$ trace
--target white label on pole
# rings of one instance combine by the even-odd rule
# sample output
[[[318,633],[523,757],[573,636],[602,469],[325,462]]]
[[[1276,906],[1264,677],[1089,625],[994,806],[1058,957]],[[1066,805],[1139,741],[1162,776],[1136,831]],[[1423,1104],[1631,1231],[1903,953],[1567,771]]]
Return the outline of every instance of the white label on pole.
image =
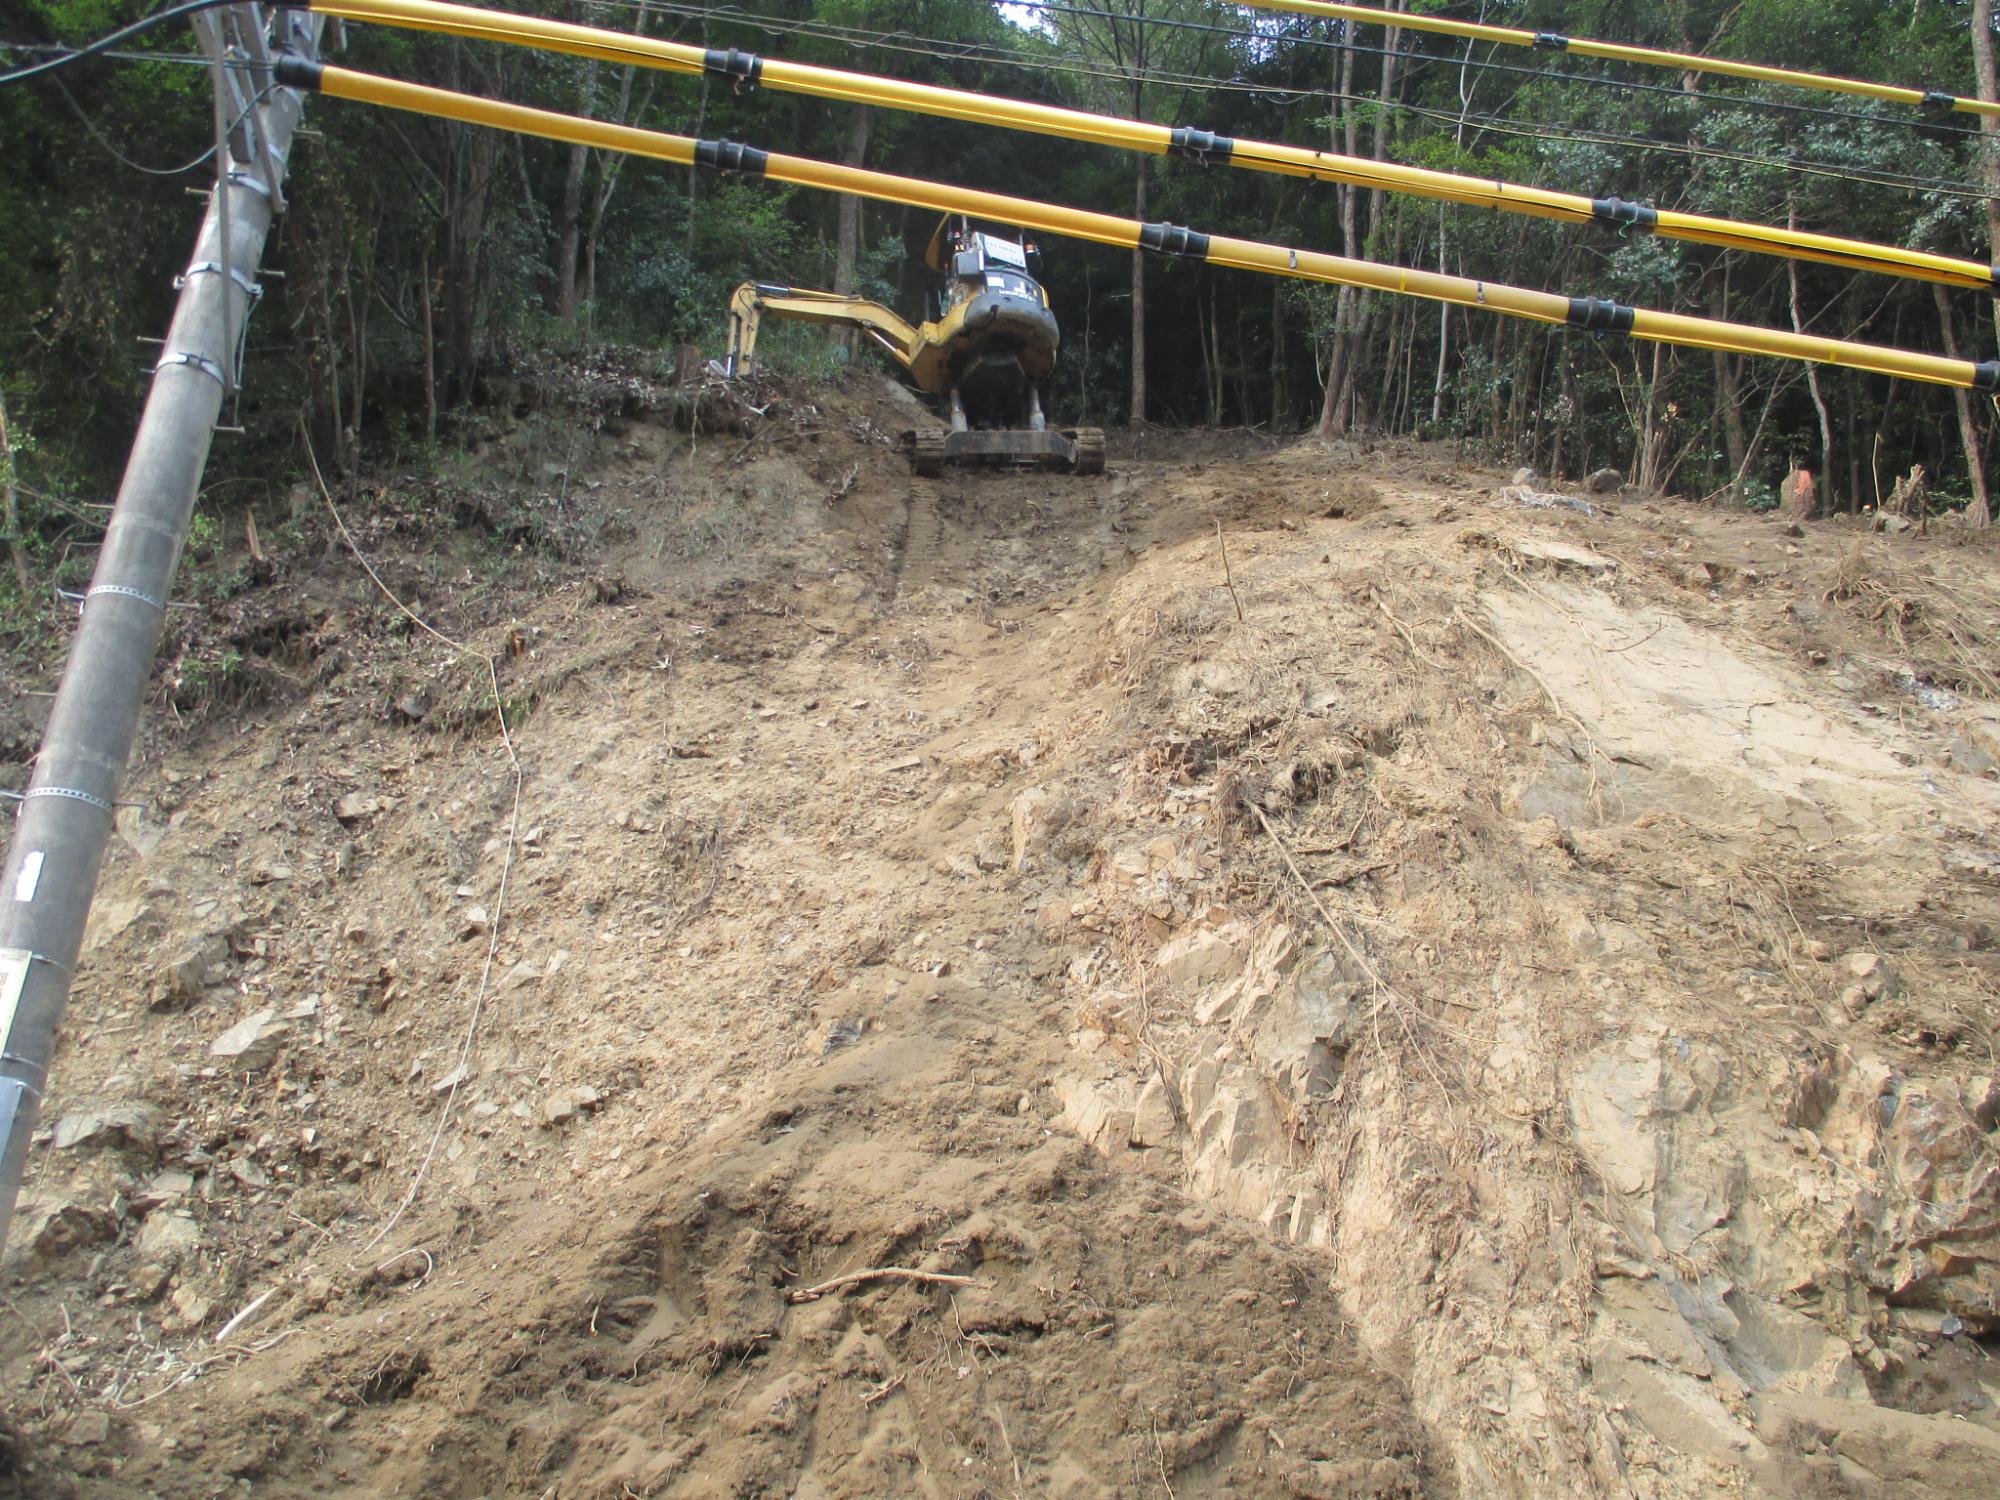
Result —
[[[4,1049],[11,1037],[11,1031],[20,997],[33,959],[27,950],[7,949],[0,951],[0,1049]]]
[[[29,852],[23,862],[15,887],[14,898],[17,902],[31,902],[35,897],[44,861],[44,852],[37,850]]]

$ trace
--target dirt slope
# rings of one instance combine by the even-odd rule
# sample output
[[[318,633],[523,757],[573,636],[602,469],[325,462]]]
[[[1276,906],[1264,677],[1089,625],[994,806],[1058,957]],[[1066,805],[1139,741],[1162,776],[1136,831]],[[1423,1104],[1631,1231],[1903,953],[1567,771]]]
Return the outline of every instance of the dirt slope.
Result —
[[[873,383],[769,396],[739,432],[687,436],[641,398],[532,415],[428,488],[393,480],[358,540],[436,628],[493,656],[521,775],[494,727],[487,670],[406,624],[340,551],[301,551],[237,608],[255,702],[149,741],[104,890],[9,1279],[20,1492],[128,1495],[1403,1495],[1965,1494],[2000,1461],[1996,1017],[1994,558],[1957,537],[1873,536],[1617,496],[1580,508],[1415,446],[1373,451],[1154,437],[1099,481],[967,476],[914,484],[886,441],[910,414]],[[519,537],[510,564],[443,515]]]

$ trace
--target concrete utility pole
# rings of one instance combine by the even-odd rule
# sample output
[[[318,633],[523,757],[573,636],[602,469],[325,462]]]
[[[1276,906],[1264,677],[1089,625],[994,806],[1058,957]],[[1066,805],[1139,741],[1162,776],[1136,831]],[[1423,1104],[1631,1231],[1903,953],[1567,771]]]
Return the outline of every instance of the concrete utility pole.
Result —
[[[216,423],[236,379],[241,336],[259,291],[255,277],[281,193],[288,153],[304,104],[300,91],[275,86],[272,51],[317,56],[324,19],[304,12],[243,4],[202,17],[201,38],[214,57],[226,56],[219,121],[237,121],[219,161],[226,173],[210,201],[135,439],[0,881],[0,1245],[10,1227],[48,1070],[161,632],[168,597]]]

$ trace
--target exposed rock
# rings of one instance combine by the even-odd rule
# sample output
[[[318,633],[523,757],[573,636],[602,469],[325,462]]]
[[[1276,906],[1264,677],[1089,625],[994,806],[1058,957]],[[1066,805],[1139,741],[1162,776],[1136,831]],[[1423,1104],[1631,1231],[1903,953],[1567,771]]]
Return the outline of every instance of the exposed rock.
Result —
[[[2000,1434],[1952,1415],[1924,1415],[1876,1406],[1867,1401],[1787,1394],[1768,1394],[1752,1400],[1759,1432],[1775,1451],[1831,1454],[1838,1458],[1846,1492],[1905,1496],[1915,1500],[1956,1500],[1991,1491],[1995,1474],[2000,1472]]]
[[[112,1237],[116,1232],[116,1219],[109,1211],[91,1207],[60,1194],[25,1191],[19,1196],[6,1247],[6,1261],[10,1266],[43,1263]]]
[[[177,1213],[161,1212],[149,1215],[134,1238],[134,1250],[143,1262],[176,1269],[199,1248],[201,1237],[199,1228],[192,1220]]]
[[[110,1414],[100,1409],[86,1408],[76,1412],[63,1430],[61,1440],[65,1445],[75,1447],[99,1447],[110,1439],[111,1433]]]
[[[1160,1146],[1170,1139],[1178,1125],[1169,1089],[1157,1075],[1147,1081],[1139,1092],[1133,1108],[1133,1124],[1130,1133],[1130,1144],[1141,1147]]]
[[[1049,848],[1054,838],[1074,817],[1074,808],[1068,801],[1045,788],[1035,787],[1021,793],[1009,804],[1012,823],[1013,864],[1016,871],[1026,871],[1034,867]]]
[[[128,1201],[136,1213],[145,1214],[176,1201],[194,1191],[195,1179],[192,1173],[178,1170],[166,1170],[157,1173],[142,1187],[134,1190]]]
[[[1584,480],[1584,488],[1588,493],[1597,495],[1612,494],[1622,488],[1625,482],[1624,477],[1620,471],[1606,467],[1593,472]]]
[[[1123,1078],[1086,1078],[1073,1076],[1057,1079],[1052,1086],[1063,1108],[1062,1123],[1088,1144],[1108,1156],[1121,1153],[1134,1143],[1136,1088],[1131,1080]]]
[[[52,1132],[52,1146],[58,1150],[95,1149],[133,1149],[150,1153],[156,1148],[160,1124],[160,1113],[153,1106],[141,1103],[121,1103],[64,1116],[55,1122]]]
[[[1187,990],[1225,980],[1242,969],[1249,930],[1243,923],[1233,923],[1222,929],[1193,928],[1176,935],[1158,950],[1153,961],[1156,973],[1169,984]]]
[[[149,989],[149,1005],[155,1010],[178,1010],[202,998],[207,989],[223,981],[230,957],[234,927],[207,932],[193,939],[173,956],[158,974]]]
[[[990,830],[980,834],[975,842],[973,858],[976,868],[983,872],[993,872],[1005,869],[1011,860],[1006,841],[996,832]]]
[[[543,977],[539,968],[530,961],[523,960],[512,965],[494,984],[494,995],[506,995],[538,982]]]
[[[352,825],[373,816],[383,810],[384,804],[381,798],[357,792],[349,792],[336,799],[333,810],[335,818],[344,825]]]
[[[596,1089],[585,1084],[557,1091],[544,1101],[541,1110],[542,1122],[549,1127],[559,1127],[575,1119],[582,1114],[595,1111],[601,1107],[603,1095]]]
[[[290,1029],[289,1023],[278,1018],[274,1009],[267,1007],[242,1020],[211,1042],[210,1055],[229,1061],[232,1072],[247,1073],[261,1071],[274,1061]]]

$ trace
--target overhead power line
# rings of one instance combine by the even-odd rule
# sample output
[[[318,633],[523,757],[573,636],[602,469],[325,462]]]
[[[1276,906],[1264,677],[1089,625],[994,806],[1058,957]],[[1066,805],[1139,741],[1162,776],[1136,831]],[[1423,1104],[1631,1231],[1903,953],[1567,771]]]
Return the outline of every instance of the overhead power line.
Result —
[[[296,59],[279,63],[279,82],[359,102],[665,161],[1000,222],[1120,248],[1157,252],[1217,266],[1423,298],[1587,332],[1626,334],[1647,340],[1740,354],[1795,358],[1935,384],[2000,391],[2000,359],[1983,363],[1633,307],[1594,298],[1579,298],[1218,235],[787,155],[728,141],[699,139],[562,114]]]
[[[95,41],[38,62],[0,74],[0,86],[14,85],[52,74],[89,58],[107,54],[124,43],[159,27],[203,11],[222,8],[240,0],[182,0],[182,2],[146,16]]]
[[[1126,83],[1137,79],[1195,93],[1235,93],[1279,103],[1324,99],[1364,103],[1457,124],[1460,115],[1407,102],[1331,91],[1208,78],[1159,69],[1110,70],[995,43],[942,39],[906,31],[890,32],[776,18],[749,12],[733,5],[699,5],[677,0],[643,0],[646,11],[755,29],[774,36],[794,35],[832,41],[860,50],[879,49],[924,57],[996,63],[1034,73],[1079,76]],[[1464,117],[1481,128],[1545,140],[1580,142],[1654,154],[1718,160],[1909,192],[1921,192],[1984,202],[1999,197],[1952,179],[1852,167],[1798,156],[1780,157],[1547,125],[1527,126],[1491,115],[1473,114]],[[167,53],[116,52],[108,44],[132,31],[128,28],[84,49],[63,52],[55,61],[66,62],[86,55],[207,64],[205,59]],[[642,0],[597,0],[598,5],[638,11]],[[163,21],[183,12],[177,8],[147,19]],[[0,84],[25,75],[27,69],[0,76]]]
[[[908,32],[888,32],[784,20],[751,13],[733,5],[697,5],[678,0],[596,0],[601,6],[674,15],[757,30],[772,36],[796,35],[839,42],[859,50],[880,49],[927,57],[997,62],[1033,73],[1072,74],[1128,83],[1135,79],[1198,92],[1228,92],[1262,97],[1272,102],[1332,99],[1366,104],[1456,122],[1459,116],[1406,102],[1326,90],[1200,78],[1163,70],[1137,69],[1115,72],[994,43],[974,43],[928,37]],[[1995,196],[1952,179],[1877,171],[1857,171],[1841,165],[1794,156],[1783,158],[1546,126],[1516,129],[1516,133],[1552,140],[1571,140],[1671,156],[1715,158],[1782,171],[1795,171],[1897,190],[1930,192],[1982,201]],[[1495,116],[1468,116],[1494,129],[1509,128]]]
[[[716,75],[740,90],[761,85],[790,92],[1023,130],[1123,149],[1415,195],[1581,224],[1635,230],[1752,253],[1777,255],[1994,292],[1996,272],[1983,262],[1820,234],[1660,209],[1613,197],[1597,198],[1247,139],[840,70],[536,17],[509,14],[440,0],[315,0],[314,10],[324,15],[546,50],[690,75]]]
[[[1796,103],[1743,94],[1712,95],[1688,88],[1473,58],[1366,45],[1349,38],[1338,40],[1298,33],[1282,34],[1146,14],[1128,16],[1098,8],[1056,3],[1051,0],[1005,0],[1010,9],[1087,17],[1119,24],[1134,24],[1332,51],[1351,50],[1360,54],[1413,63],[1493,72],[1538,80],[1556,81],[1619,91],[1655,94],[1692,104],[1741,106],[1803,116],[1839,119],[1964,136],[1980,136],[1978,128],[1946,124],[1940,121]]]
[[[2000,104],[1931,89],[1920,89],[1707,56],[1450,19],[1445,17],[1314,0],[1241,0],[1252,7],[1459,37],[1492,43],[1642,65],[1718,75],[1867,98],[1944,112],[1955,111],[2000,118]]]

